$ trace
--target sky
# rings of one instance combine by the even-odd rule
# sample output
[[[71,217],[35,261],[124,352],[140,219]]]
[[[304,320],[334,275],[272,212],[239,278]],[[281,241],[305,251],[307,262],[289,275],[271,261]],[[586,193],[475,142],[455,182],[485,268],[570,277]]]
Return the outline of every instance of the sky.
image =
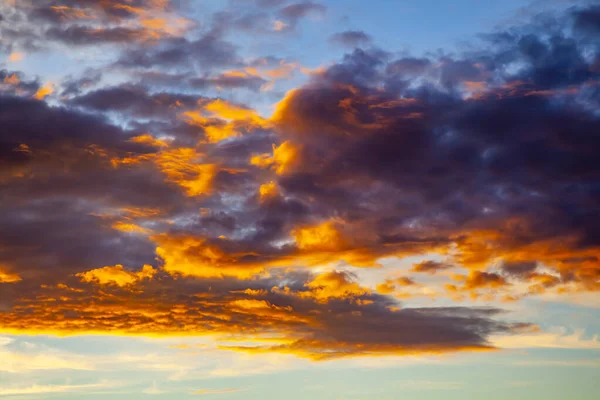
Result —
[[[595,0],[313,0],[0,0],[0,399],[217,399],[414,400],[491,399],[596,399],[600,364],[600,2]]]

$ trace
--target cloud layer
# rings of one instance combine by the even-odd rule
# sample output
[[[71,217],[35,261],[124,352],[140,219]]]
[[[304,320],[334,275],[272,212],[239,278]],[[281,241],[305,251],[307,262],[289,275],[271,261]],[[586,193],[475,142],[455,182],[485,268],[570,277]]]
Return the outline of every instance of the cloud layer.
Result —
[[[420,280],[440,279],[437,294],[453,301],[478,300],[517,301],[527,296],[600,291],[600,151],[598,102],[600,91],[600,9],[594,6],[570,8],[565,14],[537,16],[530,23],[483,35],[483,43],[459,54],[438,54],[425,57],[401,56],[373,46],[371,37],[359,30],[335,34],[330,41],[352,48],[339,62],[317,70],[304,71],[308,78],[278,98],[270,116],[238,98],[217,96],[213,90],[232,90],[264,97],[304,68],[294,61],[270,56],[248,59],[228,34],[242,31],[265,36],[295,34],[306,20],[324,18],[328,9],[319,3],[258,1],[250,11],[216,13],[204,26],[186,17],[186,2],[62,0],[2,5],[2,50],[11,56],[70,48],[89,50],[104,45],[111,56],[102,69],[92,67],[52,83],[8,67],[0,72],[0,331],[12,333],[163,335],[212,335],[222,340],[224,349],[252,353],[283,352],[316,360],[365,355],[400,355],[494,349],[490,335],[510,335],[528,323],[512,324],[497,307],[404,307],[397,299],[434,291]],[[361,283],[358,269],[382,268],[382,259],[423,256],[404,277],[392,274],[373,288]]]

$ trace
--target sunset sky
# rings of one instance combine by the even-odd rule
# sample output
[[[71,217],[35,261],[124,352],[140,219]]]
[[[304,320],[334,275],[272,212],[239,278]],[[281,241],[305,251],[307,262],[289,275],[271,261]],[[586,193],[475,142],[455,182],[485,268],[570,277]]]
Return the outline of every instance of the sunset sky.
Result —
[[[600,355],[600,0],[0,0],[0,398],[25,399],[419,400],[598,399]]]

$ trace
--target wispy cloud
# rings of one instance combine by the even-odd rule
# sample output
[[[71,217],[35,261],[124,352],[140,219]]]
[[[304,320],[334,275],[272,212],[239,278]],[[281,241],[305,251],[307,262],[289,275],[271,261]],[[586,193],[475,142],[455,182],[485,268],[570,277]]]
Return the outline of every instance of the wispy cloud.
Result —
[[[241,388],[231,388],[229,389],[222,389],[202,390],[197,390],[190,392],[190,394],[195,395],[211,395],[226,394],[244,391],[246,391],[249,389]]]
[[[542,367],[579,367],[600,368],[600,359],[585,359],[581,360],[537,360],[527,361],[529,360],[518,361],[513,364],[521,366]]]
[[[95,369],[94,365],[82,356],[61,352],[45,347],[39,347],[24,351],[10,348],[7,346],[15,340],[11,338],[0,337],[0,371],[12,373],[25,373],[33,371],[48,370],[91,370]]]
[[[600,341],[597,334],[587,339],[584,330],[577,330],[570,334],[563,327],[554,332],[536,332],[512,335],[510,336],[495,336],[491,338],[491,342],[496,346],[502,348],[551,348],[574,349],[600,349]]]
[[[106,382],[104,383],[74,385],[33,385],[25,387],[0,387],[0,396],[30,395],[34,395],[58,393],[75,393],[92,391],[114,387],[116,385]]]

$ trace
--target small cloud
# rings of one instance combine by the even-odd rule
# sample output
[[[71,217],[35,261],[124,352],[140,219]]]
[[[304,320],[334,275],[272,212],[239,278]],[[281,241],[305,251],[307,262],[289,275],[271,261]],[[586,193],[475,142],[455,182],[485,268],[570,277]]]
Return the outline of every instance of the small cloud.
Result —
[[[12,283],[21,281],[22,279],[18,274],[5,271],[2,270],[2,265],[0,265],[0,283]]]
[[[228,389],[224,389],[206,390],[198,390],[190,392],[190,394],[195,395],[208,395],[225,394],[245,391],[248,389],[242,388],[232,388]]]
[[[8,60],[10,62],[18,62],[22,60],[24,58],[25,54],[21,52],[13,52],[9,55]]]
[[[79,392],[90,390],[102,389],[112,387],[113,385],[106,383],[99,383],[95,384],[73,385],[34,385],[26,387],[0,387],[0,396],[34,395],[56,393]]]
[[[456,382],[434,381],[404,381],[399,384],[402,388],[413,390],[456,390],[460,389],[465,385],[461,382]]]
[[[433,275],[442,270],[452,268],[452,265],[444,263],[431,260],[427,260],[419,263],[413,264],[413,267],[410,272],[425,273]]]
[[[537,382],[533,381],[510,381],[506,383],[506,385],[512,387],[528,387],[533,386],[537,384]]]
[[[279,32],[286,30],[289,26],[289,25],[279,20],[276,20],[274,23],[273,30]]]
[[[50,95],[54,92],[54,85],[50,82],[48,82],[42,87],[37,90],[33,97],[34,98],[38,100],[42,100],[46,97]]]
[[[343,32],[337,33],[333,35],[329,39],[331,43],[341,45],[347,47],[357,47],[370,44],[372,39],[369,35],[362,31],[354,30],[349,30]]]
[[[541,366],[546,367],[579,367],[600,368],[600,359],[586,359],[582,360],[546,360],[524,361],[520,361],[515,363],[515,365],[524,366],[528,366],[537,367]]]
[[[159,389],[157,384],[154,380],[152,384],[150,387],[149,387],[143,390],[142,393],[152,395],[156,395],[166,393],[165,391]]]
[[[490,341],[495,347],[502,348],[550,348],[573,349],[600,349],[600,341],[597,334],[590,338],[586,338],[584,330],[575,330],[572,334],[568,334],[564,328],[553,332],[534,332],[508,336],[491,336]]]
[[[149,265],[144,265],[140,271],[136,272],[132,272],[125,270],[123,266],[119,264],[112,266],[107,266],[81,273],[76,274],[83,282],[96,283],[102,285],[107,285],[112,284],[123,287],[126,286],[131,285],[143,279],[151,279],[158,271]]]

